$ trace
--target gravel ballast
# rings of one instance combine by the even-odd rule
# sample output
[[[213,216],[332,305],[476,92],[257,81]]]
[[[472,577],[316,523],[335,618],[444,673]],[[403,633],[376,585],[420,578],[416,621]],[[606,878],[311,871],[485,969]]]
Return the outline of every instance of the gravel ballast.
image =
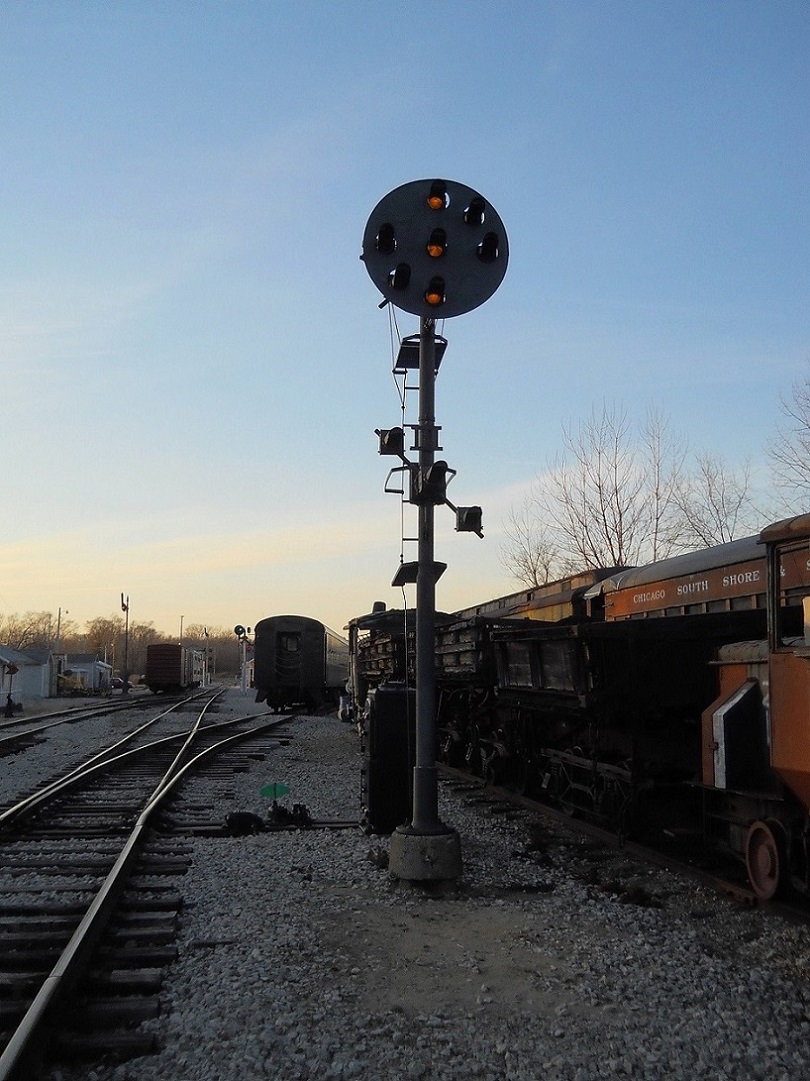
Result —
[[[803,1081],[810,1076],[810,930],[765,912],[739,908],[697,885],[614,852],[605,854],[557,826],[533,826],[529,816],[507,820],[441,786],[441,817],[460,832],[465,871],[452,889],[432,892],[393,880],[385,867],[389,840],[351,829],[269,831],[243,837],[197,837],[192,840],[193,863],[181,886],[185,898],[177,962],[166,971],[161,1016],[143,1026],[157,1033],[160,1053],[123,1063],[52,1072],[51,1081],[245,1081],[255,1078],[295,1081],[314,1078],[593,1081],[600,1078],[735,1081]],[[265,816],[269,805],[259,790],[274,781],[290,787],[284,803],[304,802],[314,820],[350,820],[359,817],[360,747],[358,733],[332,716],[299,717],[286,729],[292,740],[244,772],[193,780],[186,799],[215,805],[214,817],[238,810]],[[41,745],[7,760],[0,787],[3,804],[54,769]],[[220,714],[255,712],[251,699],[229,690]],[[50,760],[66,758],[53,744]],[[67,729],[76,744],[79,723]]]

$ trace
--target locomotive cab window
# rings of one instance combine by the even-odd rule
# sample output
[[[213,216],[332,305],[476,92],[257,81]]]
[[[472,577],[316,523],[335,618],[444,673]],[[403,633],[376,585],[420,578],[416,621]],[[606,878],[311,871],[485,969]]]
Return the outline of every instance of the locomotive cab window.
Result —
[[[795,647],[797,639],[803,638],[806,646],[810,646],[810,551],[807,540],[800,542],[787,542],[775,545],[769,556],[770,602],[769,618],[771,641],[771,648],[780,649]]]
[[[300,636],[297,634],[279,634],[279,649],[284,652],[291,653],[300,651]]]

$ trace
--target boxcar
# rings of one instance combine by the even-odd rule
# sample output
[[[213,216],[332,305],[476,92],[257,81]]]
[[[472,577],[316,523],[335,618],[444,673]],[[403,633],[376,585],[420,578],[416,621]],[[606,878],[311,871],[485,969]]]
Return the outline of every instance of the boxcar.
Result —
[[[348,679],[348,642],[312,617],[281,615],[264,618],[255,625],[254,656],[254,680],[257,702],[266,701],[271,708],[278,710],[286,706],[301,704],[311,708],[317,708],[327,703],[337,704]]]
[[[152,693],[163,692],[174,693],[199,686],[205,682],[206,674],[206,666],[205,651],[187,648],[175,643],[154,643],[147,646],[147,654],[145,680]]]

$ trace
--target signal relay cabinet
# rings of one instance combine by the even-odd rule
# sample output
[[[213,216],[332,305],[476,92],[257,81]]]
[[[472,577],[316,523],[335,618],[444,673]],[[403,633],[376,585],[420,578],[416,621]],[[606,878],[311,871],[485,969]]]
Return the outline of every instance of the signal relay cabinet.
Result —
[[[366,825],[371,833],[388,834],[411,819],[413,791],[413,770],[415,762],[415,723],[416,707],[415,690],[403,684],[388,684],[369,691],[363,761],[363,799]]]

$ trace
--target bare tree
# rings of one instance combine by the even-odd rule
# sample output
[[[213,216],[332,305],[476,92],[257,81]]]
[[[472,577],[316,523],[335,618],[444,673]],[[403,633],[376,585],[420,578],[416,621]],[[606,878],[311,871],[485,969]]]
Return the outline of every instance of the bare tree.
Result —
[[[84,631],[79,631],[77,622],[62,617],[60,626],[58,617],[48,612],[28,612],[23,615],[16,614],[0,615],[0,644],[23,651],[38,648],[54,648],[59,624],[60,653],[90,653],[112,665],[117,670],[122,670],[124,655],[125,621],[118,613],[108,617],[96,617],[86,622]],[[192,624],[187,627],[184,638],[202,647],[208,646],[211,657],[216,658],[219,671],[235,672],[239,671],[239,646],[233,631],[226,628]],[[130,622],[127,646],[127,666],[132,674],[144,671],[147,645],[158,641],[176,641],[175,637],[156,631],[152,623]]]
[[[239,641],[232,629],[217,626],[200,624],[190,624],[184,637],[198,648],[203,648],[207,651],[212,672],[219,674],[238,673],[240,669],[240,653]]]
[[[86,650],[113,665],[114,669],[123,671],[125,642],[125,620],[118,614],[108,617],[96,617],[86,623]],[[151,622],[146,623],[130,622],[126,641],[127,667],[130,673],[138,674],[144,671],[147,645],[157,641],[171,641],[171,637],[156,630]]]
[[[810,504],[810,373],[793,384],[790,397],[780,396],[780,407],[785,421],[777,430],[777,434],[767,443],[767,452],[770,463],[774,488],[780,494],[782,506],[789,512],[796,512]]]
[[[525,585],[538,584],[541,574],[564,573],[586,569],[637,565],[663,559],[680,551],[721,543],[757,529],[759,516],[750,496],[750,470],[747,463],[735,469],[708,451],[699,452],[687,468],[687,441],[673,433],[668,420],[657,407],[649,407],[642,423],[634,428],[624,408],[603,404],[600,410],[594,408],[584,422],[563,429],[563,449],[550,470],[538,477],[520,512],[513,511],[506,529],[507,542],[501,554],[501,563]],[[810,394],[808,390],[808,414],[810,418]]]
[[[86,622],[86,651],[95,654],[109,663],[115,665],[116,661],[123,658],[123,641],[125,625],[122,617],[117,615],[110,617],[97,617]]]
[[[520,582],[533,587],[545,584],[558,572],[562,573],[557,547],[548,529],[529,501],[517,510],[512,507],[505,530],[507,541],[501,548],[500,557],[502,565]]]
[[[750,495],[750,466],[747,461],[738,469],[730,468],[720,456],[706,451],[697,454],[694,471],[679,486],[676,498],[684,523],[681,547],[692,548],[721,544],[755,532],[758,528],[759,517]]]
[[[549,527],[554,530],[564,562],[580,569],[632,565],[651,557],[653,550],[659,557],[667,544],[671,544],[671,492],[679,465],[665,420],[657,411],[651,409],[639,434],[634,433],[625,409],[603,404],[600,411],[593,408],[588,418],[576,428],[570,426],[563,430],[564,449],[551,471],[540,479],[537,502]]]
[[[130,674],[141,674],[145,671],[146,663],[146,651],[148,645],[155,642],[177,640],[156,630],[151,621],[146,623],[130,622],[129,631],[127,665]],[[123,662],[123,653],[119,655]]]
[[[29,612],[22,615],[16,614],[0,615],[0,643],[21,651],[36,649],[46,649],[55,647],[58,631],[61,640],[74,632],[75,622],[62,618],[61,622],[53,613],[45,611],[37,612]]]
[[[645,463],[646,485],[650,521],[649,558],[653,561],[669,557],[682,541],[685,522],[676,498],[683,480],[687,449],[686,441],[672,432],[668,418],[655,406],[650,405],[641,430],[641,452]]]

